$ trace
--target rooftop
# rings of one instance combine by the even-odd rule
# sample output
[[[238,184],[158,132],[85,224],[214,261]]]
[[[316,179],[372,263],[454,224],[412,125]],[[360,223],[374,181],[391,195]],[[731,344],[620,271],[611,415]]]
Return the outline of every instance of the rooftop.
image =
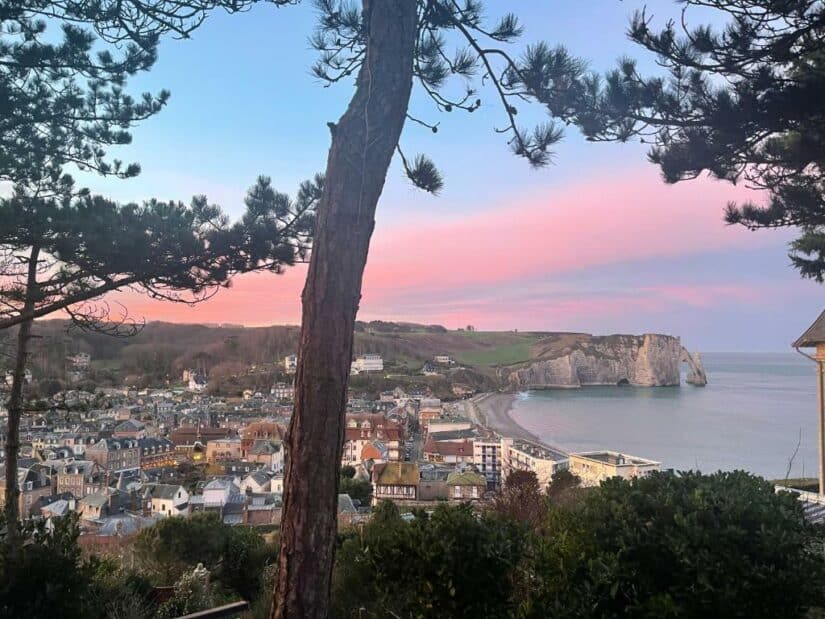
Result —
[[[823,311],[816,320],[792,345],[796,348],[805,348],[814,347],[825,342],[825,311]]]
[[[592,460],[616,466],[643,465],[658,465],[662,463],[656,461],[612,451],[594,451],[592,452],[583,452],[570,455],[573,456]]]
[[[527,454],[533,457],[547,460],[560,461],[568,459],[568,455],[560,450],[555,449],[527,441],[521,440],[514,440],[512,448]]]
[[[402,485],[418,485],[420,476],[418,467],[416,463],[406,462],[389,462],[376,464],[374,470],[375,484],[388,485],[395,484]]]

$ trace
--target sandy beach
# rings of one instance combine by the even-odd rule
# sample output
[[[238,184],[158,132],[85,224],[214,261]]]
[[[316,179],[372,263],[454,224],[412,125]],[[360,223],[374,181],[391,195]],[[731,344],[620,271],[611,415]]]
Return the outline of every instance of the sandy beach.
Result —
[[[487,427],[507,438],[519,438],[536,442],[541,442],[535,435],[527,431],[514,421],[510,415],[511,410],[516,397],[515,394],[501,393],[487,393],[476,396],[467,402],[467,414],[476,423]]]

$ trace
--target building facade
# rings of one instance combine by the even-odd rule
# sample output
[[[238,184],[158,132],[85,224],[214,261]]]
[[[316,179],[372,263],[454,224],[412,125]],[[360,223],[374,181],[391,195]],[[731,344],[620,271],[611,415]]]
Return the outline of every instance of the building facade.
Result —
[[[626,479],[648,475],[650,472],[661,470],[661,463],[638,457],[611,451],[590,451],[592,452],[571,453],[569,457],[569,466],[570,472],[579,477],[583,486],[597,486],[603,481],[615,477]]]

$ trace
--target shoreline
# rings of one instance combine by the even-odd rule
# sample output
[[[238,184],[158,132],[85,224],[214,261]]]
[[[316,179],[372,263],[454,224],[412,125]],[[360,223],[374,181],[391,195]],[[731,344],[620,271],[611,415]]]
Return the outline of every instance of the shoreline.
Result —
[[[474,423],[490,429],[504,437],[527,440],[542,445],[546,444],[538,437],[525,429],[514,420],[511,415],[516,397],[515,393],[484,393],[472,398],[466,408],[470,417]]]

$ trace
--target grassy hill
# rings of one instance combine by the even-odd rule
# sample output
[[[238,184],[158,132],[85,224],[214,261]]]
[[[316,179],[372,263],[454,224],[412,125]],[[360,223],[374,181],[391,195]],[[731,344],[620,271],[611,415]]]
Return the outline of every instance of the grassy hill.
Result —
[[[178,380],[184,368],[200,367],[215,376],[261,373],[261,385],[279,373],[283,357],[296,351],[299,333],[297,326],[278,326],[251,328],[194,324],[149,323],[136,337],[122,339],[68,330],[66,321],[37,321],[35,331],[39,337],[34,341],[32,363],[36,375],[61,378],[65,370],[65,356],[83,351],[92,354],[95,382],[121,384],[126,377],[141,381]],[[490,377],[495,376],[495,368],[523,363],[534,359],[557,355],[588,336],[574,333],[449,331],[441,326],[377,321],[356,324],[354,354],[377,353],[384,357],[388,373],[417,374],[424,362],[440,354],[450,355],[461,365],[470,367]]]

